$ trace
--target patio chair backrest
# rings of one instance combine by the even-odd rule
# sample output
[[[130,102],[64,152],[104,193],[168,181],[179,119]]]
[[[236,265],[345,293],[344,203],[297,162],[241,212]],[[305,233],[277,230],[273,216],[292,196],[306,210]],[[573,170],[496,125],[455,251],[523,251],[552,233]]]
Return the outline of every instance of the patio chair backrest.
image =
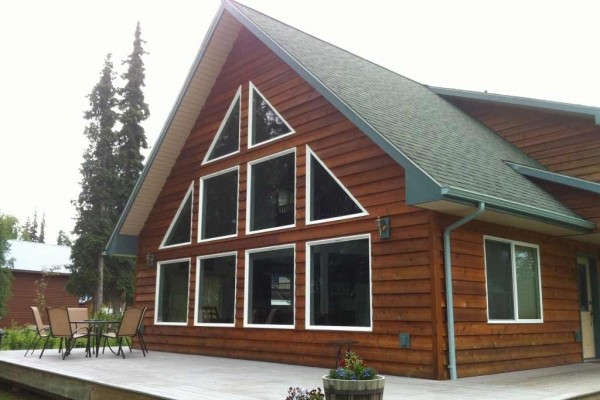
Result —
[[[32,310],[36,326],[38,333],[39,333],[45,329],[38,307],[34,306],[30,306],[31,310]]]
[[[68,307],[67,309],[70,321],[81,321],[89,319],[88,309],[84,307]],[[80,328],[84,328],[88,329],[90,324],[84,323],[71,323],[72,330],[74,331]]]
[[[58,337],[72,337],[72,332],[68,312],[66,308],[57,308],[46,308],[47,312],[51,331],[53,336]]]
[[[135,307],[125,309],[117,334],[119,336],[135,336],[139,327],[141,318],[143,314],[143,309]]]
[[[142,310],[138,326],[138,332],[139,330],[143,331],[143,322],[145,315],[146,312],[148,307],[143,307]]]

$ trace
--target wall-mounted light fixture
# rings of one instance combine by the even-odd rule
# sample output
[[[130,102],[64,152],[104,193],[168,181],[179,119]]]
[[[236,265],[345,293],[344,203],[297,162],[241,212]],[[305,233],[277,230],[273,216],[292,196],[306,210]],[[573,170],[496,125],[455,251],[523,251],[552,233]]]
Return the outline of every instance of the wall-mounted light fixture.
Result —
[[[155,258],[154,254],[153,254],[149,252],[146,255],[146,264],[148,267],[152,267],[154,266]]]
[[[376,220],[376,224],[377,226],[380,239],[389,239],[390,237],[390,233],[391,229],[390,224],[390,217],[382,217],[378,216]]]

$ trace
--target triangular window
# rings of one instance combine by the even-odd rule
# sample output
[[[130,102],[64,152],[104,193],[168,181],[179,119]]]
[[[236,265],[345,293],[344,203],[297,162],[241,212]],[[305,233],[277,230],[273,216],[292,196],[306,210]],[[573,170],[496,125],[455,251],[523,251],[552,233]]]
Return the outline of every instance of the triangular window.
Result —
[[[250,137],[249,146],[251,147],[274,140],[295,132],[277,111],[252,83],[249,84],[250,90],[250,114],[249,127]]]
[[[160,247],[162,248],[167,247],[189,244],[191,243],[192,214],[193,192],[193,183],[192,183],[185,196],[166,234]]]
[[[307,145],[308,185],[308,192],[309,196],[307,204],[307,223],[328,221],[369,214],[366,211],[347,189],[333,174]]]
[[[204,159],[203,164],[212,161],[217,160],[238,152],[239,151],[240,135],[240,120],[241,98],[241,86],[237,92],[218,130]]]

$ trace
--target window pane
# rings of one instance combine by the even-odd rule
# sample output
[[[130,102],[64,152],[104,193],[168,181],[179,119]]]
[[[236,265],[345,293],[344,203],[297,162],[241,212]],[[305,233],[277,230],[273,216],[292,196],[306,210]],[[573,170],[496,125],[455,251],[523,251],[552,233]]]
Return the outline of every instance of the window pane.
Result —
[[[198,322],[203,323],[234,323],[235,293],[235,270],[236,258],[234,254],[230,256],[202,259],[200,263],[199,295],[197,307],[198,311]]]
[[[191,240],[191,223],[192,201],[191,191],[185,201],[184,206],[176,217],[177,218],[173,225],[168,237],[165,241],[164,245],[167,246],[184,243],[189,243]]]
[[[294,224],[294,215],[295,201],[294,197],[295,181],[295,152],[278,157],[252,165],[251,166],[251,177],[252,185],[250,219],[250,230],[258,230]]]
[[[310,249],[311,262],[310,279],[310,324],[314,326],[328,326],[369,327],[371,323],[371,311],[369,257],[369,241],[365,239],[314,245]]]
[[[252,324],[283,325],[293,325],[294,295],[294,250],[290,248],[256,253],[251,253],[249,257],[249,286],[250,290],[248,304],[248,320]]]
[[[255,89],[252,92],[253,115],[252,122],[252,144],[256,144],[290,133],[291,130],[278,114],[263,98]]]
[[[537,250],[536,248],[515,245],[515,254],[517,282],[518,319],[541,319],[541,314],[539,284],[539,276]]]
[[[219,136],[208,158],[210,160],[238,151],[239,147],[240,109],[240,98],[238,97],[234,106],[227,118],[227,120],[219,133]]]
[[[203,239],[212,238],[235,234],[237,226],[237,208],[238,172],[237,170],[209,178],[203,180],[202,218],[201,237]]]
[[[486,240],[485,244],[486,248],[486,263],[487,285],[489,319],[515,319],[514,310],[512,278],[511,247],[510,243]]]
[[[330,174],[315,157],[310,157],[311,161],[311,197],[311,220],[319,220],[361,213],[361,209],[357,206],[355,202],[333,178]]]
[[[159,287],[158,294],[159,298],[158,302],[157,319],[158,322],[187,322],[188,308],[188,289],[189,267],[189,262],[183,262],[160,264]]]

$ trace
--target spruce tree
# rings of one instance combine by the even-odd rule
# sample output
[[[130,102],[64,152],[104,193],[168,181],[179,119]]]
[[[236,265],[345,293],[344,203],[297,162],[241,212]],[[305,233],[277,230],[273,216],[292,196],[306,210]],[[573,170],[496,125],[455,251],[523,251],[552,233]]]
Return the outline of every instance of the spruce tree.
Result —
[[[17,239],[19,227],[17,218],[13,216],[0,213],[0,318],[7,313],[6,304],[11,295],[11,289],[13,277],[11,269],[13,260],[9,257],[10,245],[7,241]]]
[[[72,244],[71,240],[68,236],[63,230],[59,230],[56,241],[57,243],[57,245],[68,246],[72,246]]]
[[[40,225],[40,231],[38,240],[39,238],[39,243],[45,243],[45,214],[44,212]]]
[[[30,226],[29,235],[29,241],[34,242],[38,242],[39,240],[38,231],[37,210],[37,208],[34,212],[33,221]]]
[[[115,189],[118,185],[119,175],[115,156],[116,134],[114,128],[119,116],[115,110],[117,105],[116,92],[114,85],[115,76],[110,53],[106,58],[100,79],[88,97],[90,107],[83,117],[89,122],[84,132],[89,142],[80,171],[82,175],[81,185],[82,189],[75,204],[77,219],[73,233],[77,234],[78,238],[73,245],[72,254],[71,276],[68,287],[71,292],[82,297],[94,297],[94,311],[100,310],[103,303],[104,259],[102,253],[105,245],[118,218],[117,201]]]
[[[145,75],[145,70],[142,58],[146,53],[143,48],[144,42],[141,38],[141,29],[139,21],[135,30],[132,53],[121,63],[128,68],[121,76],[125,85],[118,92],[120,96],[119,104],[121,128],[118,133],[116,155],[120,177],[117,188],[118,192],[118,200],[115,204],[120,215],[124,209],[131,193],[142,171],[144,158],[140,150],[148,148],[144,129],[140,124],[149,117],[149,108],[145,101],[143,90]],[[106,292],[105,297],[110,298],[116,309],[125,303],[131,303],[133,299],[134,281],[134,262],[130,259],[112,257],[107,261],[105,272]]]

